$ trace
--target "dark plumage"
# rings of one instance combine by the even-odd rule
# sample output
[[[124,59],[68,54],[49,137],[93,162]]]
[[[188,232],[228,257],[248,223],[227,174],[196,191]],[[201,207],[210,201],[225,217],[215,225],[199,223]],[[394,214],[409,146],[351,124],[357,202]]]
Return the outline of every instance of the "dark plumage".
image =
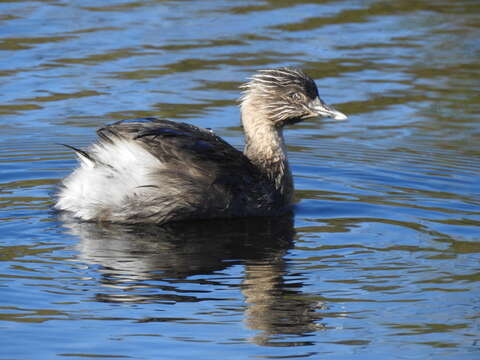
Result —
[[[234,148],[212,132],[192,125],[151,118],[116,122],[97,131],[100,140],[87,151],[75,149],[82,165],[63,181],[56,208],[70,212],[76,217],[90,221],[107,221],[129,223],[163,223],[190,219],[227,218],[244,216],[277,215],[287,212],[292,201],[293,183],[285,151],[282,132],[283,126],[314,116],[328,116],[344,120],[344,115],[329,107],[320,100],[315,82],[300,70],[291,68],[261,71],[242,87],[244,91],[241,100],[242,121],[246,135],[246,144],[244,153]]]

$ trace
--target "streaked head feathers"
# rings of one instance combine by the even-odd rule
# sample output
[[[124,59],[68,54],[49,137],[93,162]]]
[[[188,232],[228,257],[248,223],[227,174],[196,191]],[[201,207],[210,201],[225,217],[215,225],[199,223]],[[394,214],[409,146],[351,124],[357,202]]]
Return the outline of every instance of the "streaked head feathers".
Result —
[[[339,120],[347,117],[332,108],[328,107],[319,97],[317,87],[315,83],[308,75],[298,68],[288,67],[283,67],[276,69],[260,70],[246,83],[241,86],[243,90],[241,99],[242,107],[247,106],[252,107],[257,111],[263,111],[276,126],[282,126],[298,122],[310,117],[321,116],[328,116]]]
[[[280,93],[287,94],[295,91],[301,93],[306,93],[307,96],[313,99],[318,95],[317,87],[312,79],[300,69],[291,67],[283,67],[283,68],[263,70],[258,71],[255,75],[250,78],[250,81],[241,86],[244,91],[244,96],[253,91],[266,94],[277,95]]]

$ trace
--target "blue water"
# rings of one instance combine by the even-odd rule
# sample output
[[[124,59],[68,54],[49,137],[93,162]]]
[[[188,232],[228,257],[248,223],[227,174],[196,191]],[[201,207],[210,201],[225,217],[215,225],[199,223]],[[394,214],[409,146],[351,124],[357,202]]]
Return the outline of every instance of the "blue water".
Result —
[[[406,1],[166,1],[0,1],[0,360],[82,358],[184,359],[478,359],[480,347],[479,312],[480,290],[480,98],[480,3],[475,0]],[[237,105],[240,84],[259,69],[288,65],[300,66],[316,80],[322,98],[350,116],[347,122],[312,119],[286,130],[289,156],[295,179],[297,205],[293,217],[192,223],[165,228],[86,224],[64,219],[51,210],[57,183],[77,165],[74,154],[59,143],[82,147],[94,141],[96,128],[115,120],[152,116],[182,121],[210,128],[236,146],[244,144]]]

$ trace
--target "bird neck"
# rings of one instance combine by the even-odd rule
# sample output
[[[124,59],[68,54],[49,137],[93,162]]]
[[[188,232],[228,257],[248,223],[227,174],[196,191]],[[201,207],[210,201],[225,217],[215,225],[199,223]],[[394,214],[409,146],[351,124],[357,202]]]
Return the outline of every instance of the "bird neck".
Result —
[[[289,166],[282,128],[278,128],[274,124],[263,111],[253,108],[247,103],[243,103],[241,107],[242,117],[242,122],[245,133],[245,144],[244,153],[259,169],[274,186],[279,193],[283,203],[288,204],[291,202],[293,193],[293,178]]]

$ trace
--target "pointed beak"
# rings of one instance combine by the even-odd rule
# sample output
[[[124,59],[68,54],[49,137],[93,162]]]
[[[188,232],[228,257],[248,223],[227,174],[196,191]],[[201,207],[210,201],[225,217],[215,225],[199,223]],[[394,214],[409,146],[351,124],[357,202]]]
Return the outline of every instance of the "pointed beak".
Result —
[[[326,104],[318,97],[314,100],[313,100],[310,106],[311,111],[316,115],[314,116],[328,117],[332,118],[332,119],[341,121],[342,120],[346,120],[347,116],[341,112]]]

